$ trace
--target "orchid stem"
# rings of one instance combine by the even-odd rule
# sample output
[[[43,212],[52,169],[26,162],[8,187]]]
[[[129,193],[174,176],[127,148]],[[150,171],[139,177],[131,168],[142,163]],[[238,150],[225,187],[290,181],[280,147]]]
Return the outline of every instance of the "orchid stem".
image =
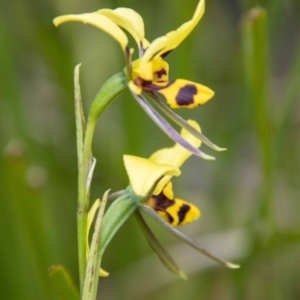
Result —
[[[86,246],[87,224],[87,219],[89,204],[90,186],[90,182],[92,179],[92,169],[89,177],[90,168],[92,163],[92,144],[95,127],[98,119],[101,114],[110,102],[127,87],[126,79],[122,73],[117,73],[107,80],[101,88],[95,98],[90,108],[86,126],[85,126],[84,115],[81,100],[79,80],[79,66],[77,66],[75,70],[75,105],[76,123],[77,141],[78,163],[78,199],[77,222],[78,244],[79,273],[80,283],[80,290],[82,291],[85,278],[87,262],[86,261]]]

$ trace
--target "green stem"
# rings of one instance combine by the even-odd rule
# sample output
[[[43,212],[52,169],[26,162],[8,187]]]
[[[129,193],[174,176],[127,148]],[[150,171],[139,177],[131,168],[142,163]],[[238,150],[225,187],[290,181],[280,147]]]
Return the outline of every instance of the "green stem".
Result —
[[[84,134],[82,148],[78,146],[79,169],[78,178],[78,202],[77,221],[78,243],[79,272],[81,292],[82,291],[86,269],[86,245],[87,223],[87,218],[89,203],[89,193],[90,195],[88,180],[88,176],[90,169],[92,158],[92,142],[96,123],[100,115],[111,101],[127,87],[126,79],[122,73],[117,73],[108,80],[102,87],[96,96],[91,106]],[[81,127],[78,120],[76,120],[76,125],[77,129]],[[78,145],[82,142],[77,138]]]

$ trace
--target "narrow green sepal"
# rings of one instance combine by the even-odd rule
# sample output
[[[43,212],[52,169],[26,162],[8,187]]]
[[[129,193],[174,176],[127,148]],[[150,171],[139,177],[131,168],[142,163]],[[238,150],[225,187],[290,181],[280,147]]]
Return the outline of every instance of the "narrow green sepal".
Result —
[[[144,205],[139,205],[139,210],[144,212],[148,214],[153,218],[165,228],[173,235],[179,240],[187,244],[194,249],[209,258],[227,267],[232,269],[236,269],[240,267],[238,264],[235,264],[227,261],[211,253],[202,247],[194,240],[173,227],[163,219],[151,208]]]
[[[131,195],[126,191],[123,195],[116,199],[111,205],[105,214],[103,220],[101,235],[100,246],[99,250],[102,256],[107,246],[117,231],[134,211],[137,209],[138,205],[136,198]]]
[[[144,234],[144,235],[152,250],[156,253],[160,260],[166,268],[174,274],[178,276],[182,279],[187,281],[187,277],[184,272],[180,269],[172,258],[167,251],[163,247],[157,239],[149,227],[144,220],[142,216],[139,211],[136,211],[135,215],[137,220],[139,223],[140,227]]]
[[[79,300],[79,293],[71,279],[70,275],[68,273],[63,266],[59,265],[55,266],[54,266],[49,269],[49,276],[51,280],[52,285],[58,297],[58,299],[63,300]]]

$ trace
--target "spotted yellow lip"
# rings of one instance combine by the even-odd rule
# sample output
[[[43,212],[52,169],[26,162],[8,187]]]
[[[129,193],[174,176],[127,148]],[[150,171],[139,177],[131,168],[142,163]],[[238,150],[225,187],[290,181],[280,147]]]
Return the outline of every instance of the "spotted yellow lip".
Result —
[[[124,53],[126,61],[126,74],[128,82],[128,86],[134,97],[142,108],[163,131],[172,139],[196,155],[206,159],[214,159],[184,141],[178,133],[149,103],[143,94],[150,96],[157,105],[168,117],[194,135],[203,142],[215,150],[219,151],[226,150],[215,145],[199,132],[195,131],[186,121],[172,111],[160,98],[164,98],[166,102],[172,109],[177,108],[194,108],[204,104],[213,97],[214,93],[211,89],[201,84],[183,79],[169,79],[169,65],[165,60],[166,56],[178,46],[190,33],[195,27],[203,16],[205,8],[205,0],[200,0],[191,19],[183,24],[175,30],[170,32],[165,35],[155,39],[150,44],[145,37],[144,23],[142,18],[138,13],[133,10],[128,8],[106,9],[102,9],[95,12],[76,15],[68,15],[60,16],[54,19],[54,24],[57,26],[63,23],[73,21],[89,24],[98,28],[112,36],[120,45]],[[133,53],[133,49],[129,48],[128,38],[123,29],[133,37],[137,44],[139,51],[139,58],[133,62],[131,58]]]

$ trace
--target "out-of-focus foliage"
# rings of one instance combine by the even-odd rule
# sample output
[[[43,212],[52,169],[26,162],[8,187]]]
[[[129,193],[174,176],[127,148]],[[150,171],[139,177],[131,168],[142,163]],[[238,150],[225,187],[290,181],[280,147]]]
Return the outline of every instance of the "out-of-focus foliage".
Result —
[[[200,82],[212,88],[217,94],[209,103],[199,109],[178,112],[186,118],[194,118],[200,123],[204,134],[219,145],[228,148],[226,152],[210,154],[218,156],[215,162],[204,161],[194,157],[184,167],[184,174],[178,182],[180,189],[175,193],[195,202],[202,210],[202,218],[193,224],[181,229],[215,252],[243,265],[240,270],[229,270],[214,264],[208,264],[207,259],[176,243],[163,232],[158,235],[178,260],[190,279],[186,282],[179,280],[164,270],[147,245],[133,218],[129,220],[116,236],[104,256],[103,267],[111,273],[110,277],[100,280],[99,299],[270,299],[274,300],[299,299],[300,254],[300,145],[299,141],[300,119],[299,93],[300,89],[300,5],[298,0],[237,0],[233,1],[207,0],[205,16],[193,33],[168,59],[171,67],[171,78],[185,78]],[[0,3],[0,189],[1,193],[0,220],[0,287],[1,299],[57,299],[47,271],[52,265],[63,264],[77,285],[76,217],[77,173],[73,97],[73,68],[81,61],[81,81],[84,105],[86,109],[105,80],[125,66],[120,46],[108,36],[94,28],[74,23],[55,28],[51,20],[58,15],[94,11],[100,8],[131,7],[144,16],[147,38],[151,40],[175,28],[190,18],[196,5],[196,0],[127,1],[123,0],[87,1],[11,0]],[[93,151],[97,162],[91,197],[95,199],[110,187],[113,191],[124,188],[128,184],[122,161],[123,153],[148,157],[155,149],[173,144],[143,113],[129,93],[125,92],[108,108],[100,119],[96,132]],[[249,12],[256,4],[265,9]],[[150,226],[156,229],[156,225],[149,222]]]

